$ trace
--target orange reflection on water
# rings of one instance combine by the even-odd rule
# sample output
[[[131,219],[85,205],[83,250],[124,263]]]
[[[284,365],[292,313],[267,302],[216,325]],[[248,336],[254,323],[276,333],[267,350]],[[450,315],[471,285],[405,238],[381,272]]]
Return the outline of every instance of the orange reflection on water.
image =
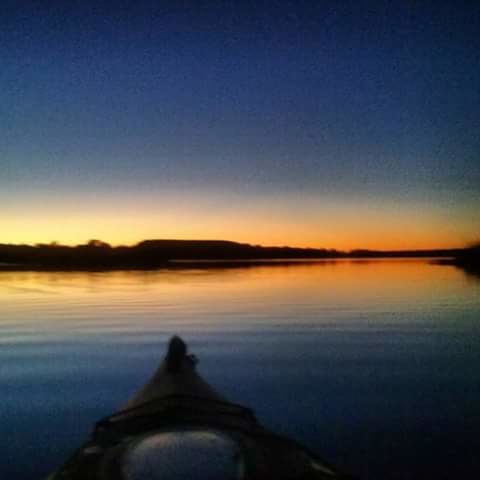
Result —
[[[160,325],[172,327],[193,326],[200,329],[253,324],[265,321],[292,323],[306,318],[324,322],[345,312],[362,312],[402,305],[412,309],[436,298],[470,295],[464,275],[455,268],[432,264],[425,260],[390,260],[358,261],[343,260],[339,261],[322,261],[309,264],[246,266],[228,269],[224,268],[184,269],[149,271],[83,272],[0,272],[1,325],[29,325],[38,328],[108,328],[153,327]]]

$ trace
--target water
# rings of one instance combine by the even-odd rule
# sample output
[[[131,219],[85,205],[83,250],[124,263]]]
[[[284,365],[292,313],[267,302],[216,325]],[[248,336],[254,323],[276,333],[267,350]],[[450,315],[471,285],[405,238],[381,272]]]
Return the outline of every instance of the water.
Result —
[[[325,262],[312,265],[269,265],[246,268],[84,273],[0,272],[0,417],[1,437],[0,478],[39,479],[61,463],[88,434],[94,421],[118,408],[147,378],[157,364],[170,334],[182,334],[200,359],[199,371],[231,400],[251,406],[265,425],[297,439],[330,461],[365,479],[394,479],[479,477],[480,465],[477,455],[480,421],[480,282],[453,267],[434,265],[426,261]]]

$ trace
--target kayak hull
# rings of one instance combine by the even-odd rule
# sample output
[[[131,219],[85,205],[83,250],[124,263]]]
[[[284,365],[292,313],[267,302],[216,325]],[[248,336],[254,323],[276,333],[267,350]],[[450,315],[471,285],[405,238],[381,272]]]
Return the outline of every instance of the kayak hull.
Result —
[[[128,400],[123,409],[97,422],[90,438],[65,464],[60,470],[51,476],[51,480],[145,480],[176,480],[192,478],[211,480],[257,480],[270,478],[295,480],[352,478],[341,473],[293,440],[277,435],[261,426],[251,409],[230,402],[203,379],[196,371],[196,358],[187,354],[186,344],[175,336],[170,342],[168,353],[150,380]]]

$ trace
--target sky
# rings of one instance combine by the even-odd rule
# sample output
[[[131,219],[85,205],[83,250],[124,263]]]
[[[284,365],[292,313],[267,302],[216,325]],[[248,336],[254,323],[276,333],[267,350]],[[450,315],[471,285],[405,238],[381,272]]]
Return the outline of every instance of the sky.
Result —
[[[348,1],[240,1],[30,2],[2,1],[0,22],[0,243],[58,242],[77,245],[95,237],[114,244],[132,244],[147,238],[225,239],[267,245],[289,245],[346,249],[361,248],[385,249],[455,247],[480,239],[480,2]]]

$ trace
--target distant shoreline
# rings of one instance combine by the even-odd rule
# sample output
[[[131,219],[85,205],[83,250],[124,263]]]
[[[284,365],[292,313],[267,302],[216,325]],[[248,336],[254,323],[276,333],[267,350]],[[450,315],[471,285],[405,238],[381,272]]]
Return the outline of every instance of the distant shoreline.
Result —
[[[75,246],[66,246],[54,244],[45,244],[33,246],[25,245],[0,244],[0,270],[57,270],[61,271],[88,270],[151,270],[161,268],[182,268],[196,266],[233,266],[271,264],[292,264],[320,262],[347,259],[351,260],[424,258],[440,260],[447,264],[468,263],[471,249],[440,249],[389,251],[367,250],[354,250],[347,252],[331,249],[322,249],[287,247],[268,247],[221,240],[146,240],[132,247],[113,247],[98,240],[92,240],[86,244]]]

